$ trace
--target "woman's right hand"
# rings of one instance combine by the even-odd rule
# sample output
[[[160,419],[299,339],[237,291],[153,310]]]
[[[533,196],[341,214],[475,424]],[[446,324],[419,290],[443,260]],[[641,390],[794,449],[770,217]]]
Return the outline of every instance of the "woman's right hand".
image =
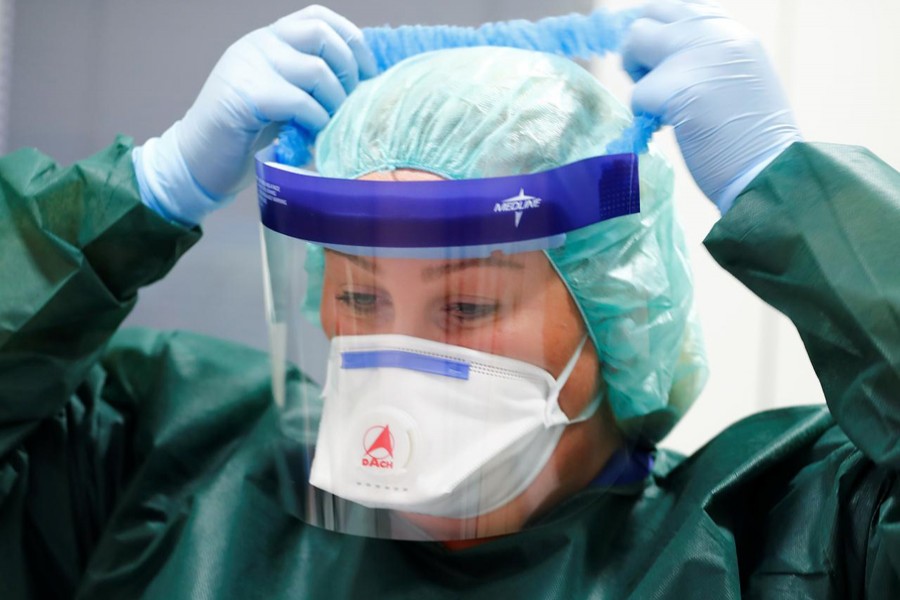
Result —
[[[358,28],[345,18],[321,6],[310,6],[245,36],[229,47],[214,68],[196,100],[183,119],[177,122],[159,138],[154,138],[135,151],[134,161],[143,201],[166,218],[188,225],[199,224],[203,217],[232,198],[245,184],[252,173],[253,152],[271,142],[282,124],[292,122],[314,135],[323,128],[340,105],[361,80],[375,75],[377,71],[374,58]]]

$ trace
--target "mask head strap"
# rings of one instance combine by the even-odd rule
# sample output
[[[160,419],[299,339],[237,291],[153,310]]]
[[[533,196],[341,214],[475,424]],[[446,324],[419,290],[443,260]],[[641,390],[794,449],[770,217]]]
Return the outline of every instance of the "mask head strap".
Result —
[[[602,398],[598,393],[588,406],[575,418],[569,419],[559,406],[558,399],[560,393],[566,384],[577,363],[588,340],[586,333],[582,338],[578,346],[557,379],[549,397],[545,417],[545,425],[549,426],[579,423],[590,419],[599,408]]]

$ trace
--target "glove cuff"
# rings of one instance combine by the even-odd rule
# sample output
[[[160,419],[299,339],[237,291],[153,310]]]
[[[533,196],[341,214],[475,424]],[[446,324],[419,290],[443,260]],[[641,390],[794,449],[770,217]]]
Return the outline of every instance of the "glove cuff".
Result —
[[[177,122],[159,138],[151,138],[142,146],[134,149],[132,159],[142,202],[167,220],[189,227],[199,225],[205,216],[233,199],[235,195],[213,198],[198,184],[191,174],[178,148],[176,140],[176,130],[181,122]]]
[[[780,152],[767,158],[731,182],[713,201],[719,209],[721,216],[725,215],[731,207],[736,199],[756,176],[764,170],[780,153]]]
[[[712,199],[719,209],[722,216],[726,214],[733,204],[736,199],[762,171],[795,142],[803,141],[803,137],[798,132],[773,152],[767,155],[750,169],[736,178],[725,187],[716,197]]]

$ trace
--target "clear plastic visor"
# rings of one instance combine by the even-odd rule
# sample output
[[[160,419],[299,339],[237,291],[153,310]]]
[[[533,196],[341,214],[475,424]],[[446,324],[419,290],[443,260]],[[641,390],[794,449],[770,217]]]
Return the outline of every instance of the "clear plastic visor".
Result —
[[[641,467],[623,462],[610,472],[610,458],[622,454],[622,442],[605,405],[597,355],[578,308],[544,250],[565,243],[566,231],[535,228],[541,237],[517,237],[499,228],[515,229],[530,219],[557,218],[539,208],[554,203],[526,190],[524,181],[510,181],[515,193],[490,191],[494,206],[473,238],[470,212],[448,209],[442,232],[438,215],[394,210],[385,200],[413,191],[440,207],[469,202],[481,192],[457,194],[437,186],[460,182],[397,183],[356,187],[313,215],[316,203],[308,198],[303,211],[272,215],[290,204],[292,180],[274,178],[259,170],[267,305],[273,362],[273,389],[281,420],[279,459],[281,489],[291,511],[308,523],[339,532],[372,537],[418,540],[459,540],[488,537],[522,530],[565,498],[585,488],[615,485],[645,474]],[[358,223],[356,237],[347,234],[347,215]],[[430,231],[422,243],[411,223]],[[437,245],[468,235],[466,245]],[[315,176],[294,173],[314,188]],[[316,229],[296,222],[303,218],[317,221]],[[505,201],[518,202],[511,211],[502,209]],[[621,197],[620,202],[632,202],[633,213],[638,199]]]

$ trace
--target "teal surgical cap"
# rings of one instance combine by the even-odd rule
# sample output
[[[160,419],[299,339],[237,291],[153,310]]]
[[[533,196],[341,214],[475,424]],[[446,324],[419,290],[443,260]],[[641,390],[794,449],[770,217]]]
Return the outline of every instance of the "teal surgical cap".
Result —
[[[481,178],[538,172],[597,155],[632,121],[631,113],[585,69],[568,59],[526,50],[492,47],[477,47],[434,51],[408,58],[375,78],[359,84],[316,140],[316,169],[326,177],[349,178],[402,168],[427,171],[449,179]],[[653,146],[640,157],[641,213],[606,221],[569,233],[563,246],[546,252],[579,308],[599,355],[607,398],[625,435],[649,444],[659,441],[674,425],[699,394],[706,379],[707,366],[693,303],[691,278],[683,235],[674,217],[672,168]],[[310,293],[320,299],[323,260],[320,248],[308,257]]]

